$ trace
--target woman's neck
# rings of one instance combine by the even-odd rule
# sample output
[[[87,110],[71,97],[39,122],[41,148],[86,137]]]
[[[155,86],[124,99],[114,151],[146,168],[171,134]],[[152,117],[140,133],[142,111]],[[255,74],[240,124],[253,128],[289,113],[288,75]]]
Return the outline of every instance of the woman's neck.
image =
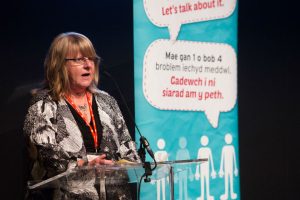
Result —
[[[86,93],[86,91],[82,92],[70,92],[70,96],[76,98],[80,98],[85,97]]]
[[[87,90],[85,89],[78,89],[76,90],[71,88],[69,92],[68,93],[69,96],[76,99],[80,99],[84,97],[85,97],[85,96],[87,92]]]
[[[88,100],[90,93],[89,95],[88,91],[84,90],[85,91],[69,91],[67,95],[67,101],[71,102],[72,106],[74,107],[74,106],[78,108],[88,122],[90,122],[91,117],[89,113],[89,104]]]

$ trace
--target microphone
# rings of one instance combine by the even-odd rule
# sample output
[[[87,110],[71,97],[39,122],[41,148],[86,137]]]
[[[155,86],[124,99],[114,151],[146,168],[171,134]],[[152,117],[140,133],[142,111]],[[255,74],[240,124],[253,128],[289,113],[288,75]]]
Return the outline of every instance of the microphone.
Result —
[[[155,160],[154,154],[147,139],[143,136],[140,134],[141,137],[140,138],[141,143],[143,144],[147,151],[149,155],[150,155],[153,160]]]
[[[126,108],[130,118],[134,125],[137,131],[140,136],[140,148],[138,151],[138,153],[143,163],[145,163],[145,153],[144,149],[145,147],[147,151],[150,156],[154,161],[155,163],[155,167],[151,170],[154,170],[156,167],[156,162],[154,154],[147,139],[142,135],[134,119],[130,110],[122,93],[117,82],[114,78],[109,72],[102,68],[102,70],[100,70],[100,74],[102,74],[106,76],[112,80],[124,104]]]

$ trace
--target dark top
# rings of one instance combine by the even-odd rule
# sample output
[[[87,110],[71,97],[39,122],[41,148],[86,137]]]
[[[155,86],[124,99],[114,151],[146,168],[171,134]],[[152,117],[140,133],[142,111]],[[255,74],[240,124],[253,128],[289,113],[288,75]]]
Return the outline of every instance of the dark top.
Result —
[[[86,150],[89,153],[94,153],[96,152],[95,150],[94,141],[90,129],[86,124],[85,122],[73,107],[67,102],[69,109],[70,109],[82,134],[83,139]],[[92,108],[95,119],[96,127],[97,127],[98,139],[98,147],[97,152],[99,152],[100,152],[100,147],[102,135],[103,130],[102,127],[99,114],[97,111],[97,104],[96,104],[94,95],[93,94],[92,103]],[[93,123],[91,119],[90,124],[93,128]]]

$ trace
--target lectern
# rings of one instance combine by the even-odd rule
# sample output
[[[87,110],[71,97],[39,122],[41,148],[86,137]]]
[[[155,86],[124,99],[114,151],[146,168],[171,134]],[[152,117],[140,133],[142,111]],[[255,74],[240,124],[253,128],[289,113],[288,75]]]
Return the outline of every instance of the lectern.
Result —
[[[70,169],[62,173],[43,181],[28,181],[28,189],[32,191],[37,190],[55,188],[62,188],[66,187],[71,184],[76,184],[76,179],[79,183],[81,177],[87,177],[81,174],[87,174],[91,177],[93,177],[93,181],[91,182],[93,187],[98,187],[98,191],[100,191],[100,200],[106,200],[105,186],[108,184],[121,182],[120,183],[128,182],[127,183],[139,183],[141,178],[145,172],[144,165],[139,163],[125,163],[127,162],[113,165],[106,165],[86,166]],[[196,166],[208,160],[206,159],[196,159],[194,160],[182,160],[172,161],[158,162],[156,167],[151,176],[151,180],[159,180],[163,178],[168,178],[170,186],[169,185],[170,199],[173,200],[174,198],[174,175],[190,168],[196,168]],[[152,168],[154,167],[154,163],[151,163]]]

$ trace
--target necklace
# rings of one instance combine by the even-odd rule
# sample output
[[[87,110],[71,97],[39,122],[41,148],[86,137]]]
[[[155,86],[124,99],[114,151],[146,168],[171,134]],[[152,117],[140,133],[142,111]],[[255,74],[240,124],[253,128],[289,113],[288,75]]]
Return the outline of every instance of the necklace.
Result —
[[[78,107],[81,111],[86,112],[87,110],[87,105],[85,104],[83,105],[78,105]]]

